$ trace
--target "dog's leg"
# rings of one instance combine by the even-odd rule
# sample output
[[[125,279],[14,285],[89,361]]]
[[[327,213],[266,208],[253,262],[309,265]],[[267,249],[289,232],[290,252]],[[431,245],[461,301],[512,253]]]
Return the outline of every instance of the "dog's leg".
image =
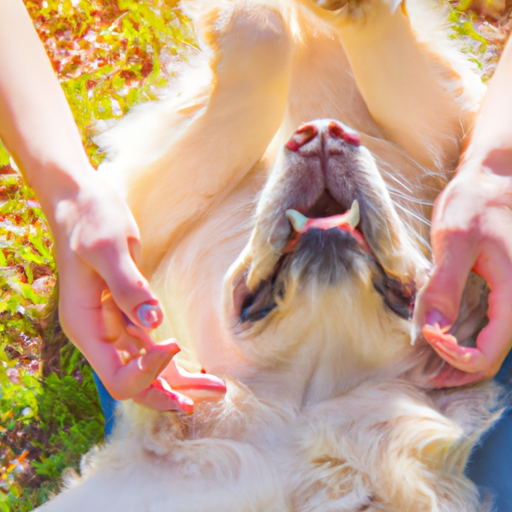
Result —
[[[250,2],[194,2],[193,18],[205,54],[209,59],[200,70],[192,71],[182,78],[182,87],[173,98],[144,106],[98,139],[114,158],[102,168],[106,175],[124,191],[140,228],[143,248],[143,269],[148,272],[155,268],[164,252],[184,227],[188,226],[234,188],[262,155],[280,125],[286,104],[293,44],[282,14],[273,4],[262,0]]]
[[[328,9],[341,9],[332,14],[347,52],[360,90],[371,114],[386,138],[402,147],[419,163],[431,169],[440,170],[453,167],[459,155],[461,139],[469,128],[482,96],[484,88],[478,76],[471,70],[468,62],[449,38],[444,16],[435,5],[420,0],[324,0],[317,3]]]

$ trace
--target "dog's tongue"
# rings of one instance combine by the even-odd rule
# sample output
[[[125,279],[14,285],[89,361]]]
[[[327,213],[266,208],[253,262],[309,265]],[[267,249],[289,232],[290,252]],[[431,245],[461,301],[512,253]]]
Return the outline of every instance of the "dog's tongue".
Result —
[[[345,213],[323,218],[309,218],[297,211],[292,209],[285,211],[286,215],[298,237],[294,237],[289,244],[289,250],[293,247],[301,235],[314,228],[322,230],[329,230],[335,228],[349,232],[357,241],[361,248],[370,253],[370,251],[362,235],[354,228],[359,224],[360,218],[359,205],[357,200],[354,200],[350,209]]]

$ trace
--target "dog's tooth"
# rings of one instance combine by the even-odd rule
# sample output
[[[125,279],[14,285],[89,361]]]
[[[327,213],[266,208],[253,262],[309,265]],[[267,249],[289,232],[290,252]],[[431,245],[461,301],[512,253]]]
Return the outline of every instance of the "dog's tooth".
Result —
[[[308,218],[299,212],[293,209],[290,209],[285,212],[286,216],[292,225],[295,231],[299,232],[303,228],[307,222]]]
[[[359,224],[360,220],[360,212],[359,205],[357,200],[354,200],[350,209],[347,213],[346,216],[346,221],[350,226],[353,229]]]

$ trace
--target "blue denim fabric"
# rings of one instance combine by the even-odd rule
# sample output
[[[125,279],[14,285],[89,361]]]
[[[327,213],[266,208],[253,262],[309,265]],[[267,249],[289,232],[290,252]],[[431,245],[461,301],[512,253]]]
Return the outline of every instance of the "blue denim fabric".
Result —
[[[467,476],[471,479],[484,491],[489,491],[494,498],[492,512],[512,512],[512,407],[509,407],[498,423],[485,437],[482,442],[473,452],[466,472]],[[512,351],[508,356],[495,379],[512,390]]]
[[[97,387],[100,400],[105,420],[105,430],[104,435],[106,440],[111,434],[114,426],[115,415],[115,411],[116,407],[119,402],[111,396],[99,378],[97,374],[93,370],[93,376]]]

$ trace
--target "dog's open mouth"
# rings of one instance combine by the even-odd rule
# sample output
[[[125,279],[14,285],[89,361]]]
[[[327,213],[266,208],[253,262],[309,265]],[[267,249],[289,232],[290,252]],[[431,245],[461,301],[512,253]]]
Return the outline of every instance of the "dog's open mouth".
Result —
[[[235,310],[241,325],[262,320],[284,301],[290,282],[301,284],[314,281],[323,286],[343,286],[344,279],[350,279],[363,269],[370,270],[372,286],[382,297],[386,306],[403,318],[410,318],[415,291],[413,282],[405,282],[386,267],[386,252],[395,250],[391,241],[393,230],[385,209],[380,209],[377,198],[386,194],[379,189],[385,185],[375,178],[378,171],[375,166],[365,166],[371,156],[367,151],[361,155],[359,134],[335,121],[321,120],[302,125],[292,136],[286,147],[279,180],[275,180],[275,189],[270,188],[268,192],[269,215],[261,218],[275,218],[279,229],[256,227],[260,240],[278,240],[273,250],[277,257],[271,271],[266,270],[267,277],[257,283],[253,290],[248,290],[244,278],[234,287]],[[252,249],[266,252],[269,247],[255,245]],[[287,208],[279,206],[284,202]]]
[[[312,229],[316,229],[325,231],[335,229],[349,233],[355,240],[360,248],[371,255],[371,251],[366,242],[360,228],[360,214],[358,201],[354,200],[350,209],[343,213],[327,216],[309,217],[300,213],[296,210],[290,209],[286,211],[286,216],[290,222],[294,230],[284,250],[284,254],[293,252],[302,235]],[[317,205],[308,213],[312,215]],[[330,195],[327,191],[323,195]],[[324,198],[321,198],[322,203]]]
[[[327,210],[319,211],[317,205],[305,215],[293,209],[286,210],[286,215],[293,229],[283,252],[270,276],[261,282],[253,293],[247,292],[239,308],[239,318],[242,324],[261,321],[278,306],[280,299],[284,298],[286,287],[286,278],[296,262],[302,269],[302,277],[308,276],[320,280],[322,272],[330,274],[326,281],[340,282],[339,272],[353,272],[352,263],[356,256],[362,256],[371,269],[373,287],[382,297],[385,305],[396,314],[405,319],[411,318],[413,310],[415,294],[415,287],[387,274],[375,255],[366,243],[361,227],[358,201],[354,200],[350,209],[344,212],[326,216],[319,216]]]

